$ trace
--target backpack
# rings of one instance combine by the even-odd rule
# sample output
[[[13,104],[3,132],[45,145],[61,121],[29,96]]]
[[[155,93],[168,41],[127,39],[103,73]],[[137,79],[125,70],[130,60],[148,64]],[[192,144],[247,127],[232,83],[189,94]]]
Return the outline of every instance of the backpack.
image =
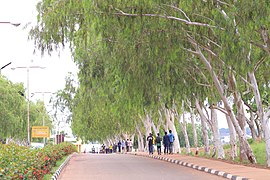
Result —
[[[160,148],[161,144],[161,139],[162,138],[158,137],[157,136],[156,141],[157,146],[159,146]]]
[[[156,144],[156,139],[154,135],[153,138],[153,144]]]
[[[171,143],[174,142],[174,136],[171,132],[169,135],[169,139]]]

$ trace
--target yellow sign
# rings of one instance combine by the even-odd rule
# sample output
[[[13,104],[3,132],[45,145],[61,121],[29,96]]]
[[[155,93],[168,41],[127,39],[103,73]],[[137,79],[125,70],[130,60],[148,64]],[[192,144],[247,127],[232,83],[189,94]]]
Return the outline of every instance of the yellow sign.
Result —
[[[48,126],[33,126],[32,129],[32,138],[37,138],[46,137],[50,137],[49,128]]]

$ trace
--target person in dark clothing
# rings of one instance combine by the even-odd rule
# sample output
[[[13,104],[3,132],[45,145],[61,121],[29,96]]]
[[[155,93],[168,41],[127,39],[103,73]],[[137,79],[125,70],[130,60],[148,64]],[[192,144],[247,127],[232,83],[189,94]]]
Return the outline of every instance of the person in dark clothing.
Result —
[[[118,146],[118,150],[120,154],[121,152],[121,146],[122,144],[120,140],[119,139]]]
[[[164,152],[164,154],[168,154],[169,146],[170,142],[169,137],[166,131],[165,134],[163,137]]]
[[[128,138],[125,142],[126,148],[126,152],[129,152],[129,149]]]
[[[152,133],[149,133],[149,136],[147,138],[148,144],[149,154],[153,154],[153,138]]]
[[[158,155],[161,155],[161,138],[159,134],[160,133],[157,133],[156,142]]]

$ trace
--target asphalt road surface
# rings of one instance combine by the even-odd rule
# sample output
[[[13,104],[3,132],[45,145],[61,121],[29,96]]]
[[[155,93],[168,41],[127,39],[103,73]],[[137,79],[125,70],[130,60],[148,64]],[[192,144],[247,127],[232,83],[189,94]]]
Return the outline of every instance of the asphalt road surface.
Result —
[[[150,158],[134,156],[135,155],[117,154],[78,154],[80,155],[75,155],[61,173],[59,179],[62,180],[210,180],[223,179],[223,178],[195,170],[175,164],[163,161]]]

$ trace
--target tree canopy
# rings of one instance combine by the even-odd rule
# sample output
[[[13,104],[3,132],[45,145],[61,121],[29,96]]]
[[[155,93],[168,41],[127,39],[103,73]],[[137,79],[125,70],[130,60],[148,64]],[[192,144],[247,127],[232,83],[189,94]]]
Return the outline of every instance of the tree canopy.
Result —
[[[236,76],[238,91],[243,92],[250,88],[247,76],[248,72],[255,70],[261,92],[269,93],[269,72],[266,67],[270,64],[269,55],[258,46],[263,42],[259,31],[269,24],[269,10],[270,6],[268,0],[244,1],[204,1],[174,0],[170,1],[160,0],[113,1],[109,0],[100,1],[94,0],[79,1],[75,0],[44,0],[37,4],[38,13],[37,24],[30,32],[30,36],[35,42],[36,46],[43,53],[58,50],[62,46],[68,45],[71,49],[74,60],[79,68],[79,86],[76,91],[69,88],[65,89],[66,94],[73,93],[72,98],[63,95],[61,100],[69,103],[67,105],[72,112],[73,129],[74,133],[88,140],[102,140],[110,136],[123,132],[133,132],[140,115],[151,112],[156,122],[158,118],[158,109],[164,104],[168,107],[172,107],[173,101],[180,105],[183,99],[190,99],[194,104],[194,97],[215,102],[220,101],[220,95],[214,87],[214,83],[211,78],[211,74],[197,57],[194,47],[200,47],[204,55],[211,59],[211,64],[220,81],[227,87],[229,83],[230,72]],[[226,93],[230,94],[231,89],[225,87]],[[247,99],[252,100],[252,96],[245,95]]]

